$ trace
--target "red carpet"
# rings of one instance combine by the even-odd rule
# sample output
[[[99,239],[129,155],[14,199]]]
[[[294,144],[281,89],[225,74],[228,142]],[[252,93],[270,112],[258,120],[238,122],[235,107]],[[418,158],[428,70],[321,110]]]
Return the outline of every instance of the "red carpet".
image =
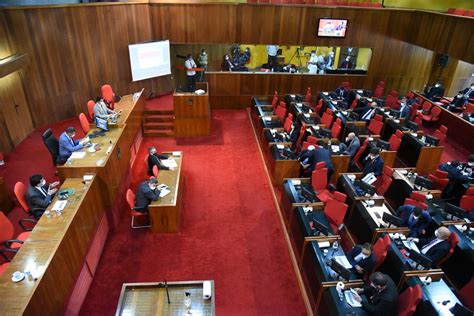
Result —
[[[174,109],[173,104],[173,94],[171,93],[169,94],[165,94],[153,99],[147,101],[146,109],[149,110],[172,110]]]
[[[123,217],[116,232],[109,237],[93,283],[81,311],[81,315],[111,315],[115,310],[123,282],[134,282],[214,279],[215,283],[216,311],[217,315],[305,315],[305,309],[293,270],[278,218],[252,131],[245,111],[219,111],[213,113],[214,134],[208,137],[192,140],[183,139],[178,142],[169,138],[145,139],[133,170],[134,186],[146,178],[143,160],[147,146],[154,144],[161,150],[184,150],[185,187],[181,234],[155,235],[146,230],[131,230],[129,215]]]

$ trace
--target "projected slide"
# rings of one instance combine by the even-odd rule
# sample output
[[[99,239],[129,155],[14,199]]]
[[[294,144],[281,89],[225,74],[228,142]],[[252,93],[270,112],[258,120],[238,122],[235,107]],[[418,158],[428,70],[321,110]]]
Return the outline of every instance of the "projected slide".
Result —
[[[170,49],[169,41],[161,41],[157,42],[129,45],[129,52],[132,76],[132,80],[137,81],[162,76],[171,74]]]

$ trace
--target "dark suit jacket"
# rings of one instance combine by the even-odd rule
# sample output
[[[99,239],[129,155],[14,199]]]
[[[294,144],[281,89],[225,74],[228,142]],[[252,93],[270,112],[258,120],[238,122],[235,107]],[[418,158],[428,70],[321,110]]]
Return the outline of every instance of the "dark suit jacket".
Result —
[[[30,214],[36,217],[38,217],[41,215],[51,202],[52,196],[46,194],[46,196],[38,189],[29,185],[26,195],[26,199],[28,204]],[[49,183],[42,187],[47,193],[49,185]]]
[[[433,261],[433,263],[436,263],[445,256],[449,251],[451,246],[448,240],[445,240],[441,242],[430,248],[428,252],[425,255]],[[420,251],[422,251],[424,246],[428,244],[433,240],[437,238],[435,237],[431,237],[433,238],[421,238],[418,244]]]
[[[370,315],[374,315],[381,316],[379,315],[393,316],[397,314],[398,293],[397,288],[395,284],[391,278],[386,275],[387,279],[387,283],[385,289],[380,292],[377,292],[376,289],[369,285],[364,287],[364,293],[366,297],[363,297],[361,304],[362,304],[363,309],[367,311]]]
[[[360,121],[361,119],[362,121],[364,116],[364,114],[365,116],[368,111],[374,109],[370,106],[365,106],[363,107],[357,108],[353,110],[353,112],[359,114]],[[374,111],[371,116],[363,120],[367,121],[370,121],[373,116],[374,118],[375,112],[376,111]]]
[[[402,220],[402,224],[410,229],[409,237],[413,237],[418,238],[422,234],[422,230],[425,230],[431,221],[431,217],[428,211],[423,211],[420,216],[417,220],[410,223],[410,217],[412,214],[415,206],[411,205],[403,205],[397,209],[397,214]]]
[[[341,86],[336,89],[335,92],[337,96],[337,97],[341,97],[345,100],[348,100],[349,96],[349,89],[343,89],[345,88]]]
[[[402,106],[400,110],[401,110],[400,117],[403,118],[408,118],[410,114],[410,108],[407,104],[404,108]]]
[[[346,152],[350,155],[351,158],[354,157],[360,147],[361,146],[360,141],[358,137],[355,137],[350,143],[347,148]]]
[[[148,160],[148,175],[153,175],[152,169],[154,165],[157,165],[158,169],[164,170],[168,170],[170,169],[161,163],[160,159],[166,159],[169,157],[165,155],[161,155],[156,153],[155,155],[149,155]]]
[[[355,245],[352,249],[347,255],[348,260],[351,264],[353,266],[359,265],[364,271],[364,274],[367,274],[371,272],[376,262],[376,258],[375,258],[374,254],[366,258],[361,260],[358,262],[355,261],[355,257],[361,253],[362,249],[363,248],[359,245]],[[358,274],[358,273],[355,269],[355,273]]]
[[[369,173],[373,172],[376,177],[380,176],[382,173],[383,168],[384,164],[384,160],[379,156],[373,160],[369,160],[367,156],[363,161],[364,166],[363,173],[364,176],[368,174]]]
[[[335,171],[331,160],[331,154],[329,150],[325,148],[319,147],[317,147],[314,151],[315,159],[315,163],[322,162],[322,161],[325,162],[325,165],[329,172],[329,170]]]
[[[151,202],[159,199],[160,190],[154,190],[154,191],[149,188],[148,183],[147,181],[141,183],[138,189],[136,196],[135,207],[140,210],[146,210]]]
[[[309,167],[305,169],[304,173],[307,175],[311,175],[311,174],[314,170],[316,161],[315,160],[315,153],[314,155],[315,150],[311,151],[307,149],[301,151],[299,157],[299,161],[303,163],[307,158],[306,164],[309,164]]]

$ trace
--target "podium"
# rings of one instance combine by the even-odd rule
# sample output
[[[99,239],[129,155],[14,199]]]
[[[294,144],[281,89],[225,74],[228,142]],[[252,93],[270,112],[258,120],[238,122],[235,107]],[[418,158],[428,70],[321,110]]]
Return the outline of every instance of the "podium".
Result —
[[[198,82],[196,85],[196,89],[202,89],[206,93],[199,95],[195,93],[174,91],[173,97],[175,116],[175,133],[176,137],[202,136],[206,136],[210,135],[210,112],[208,88],[208,82]]]

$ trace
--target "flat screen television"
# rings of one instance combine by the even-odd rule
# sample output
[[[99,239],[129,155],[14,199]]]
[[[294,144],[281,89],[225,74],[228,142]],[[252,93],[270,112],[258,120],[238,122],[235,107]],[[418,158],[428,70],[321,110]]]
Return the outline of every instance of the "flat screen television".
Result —
[[[321,18],[320,17],[318,25],[318,37],[336,37],[343,38],[346,36],[347,26],[348,20],[346,19]]]

